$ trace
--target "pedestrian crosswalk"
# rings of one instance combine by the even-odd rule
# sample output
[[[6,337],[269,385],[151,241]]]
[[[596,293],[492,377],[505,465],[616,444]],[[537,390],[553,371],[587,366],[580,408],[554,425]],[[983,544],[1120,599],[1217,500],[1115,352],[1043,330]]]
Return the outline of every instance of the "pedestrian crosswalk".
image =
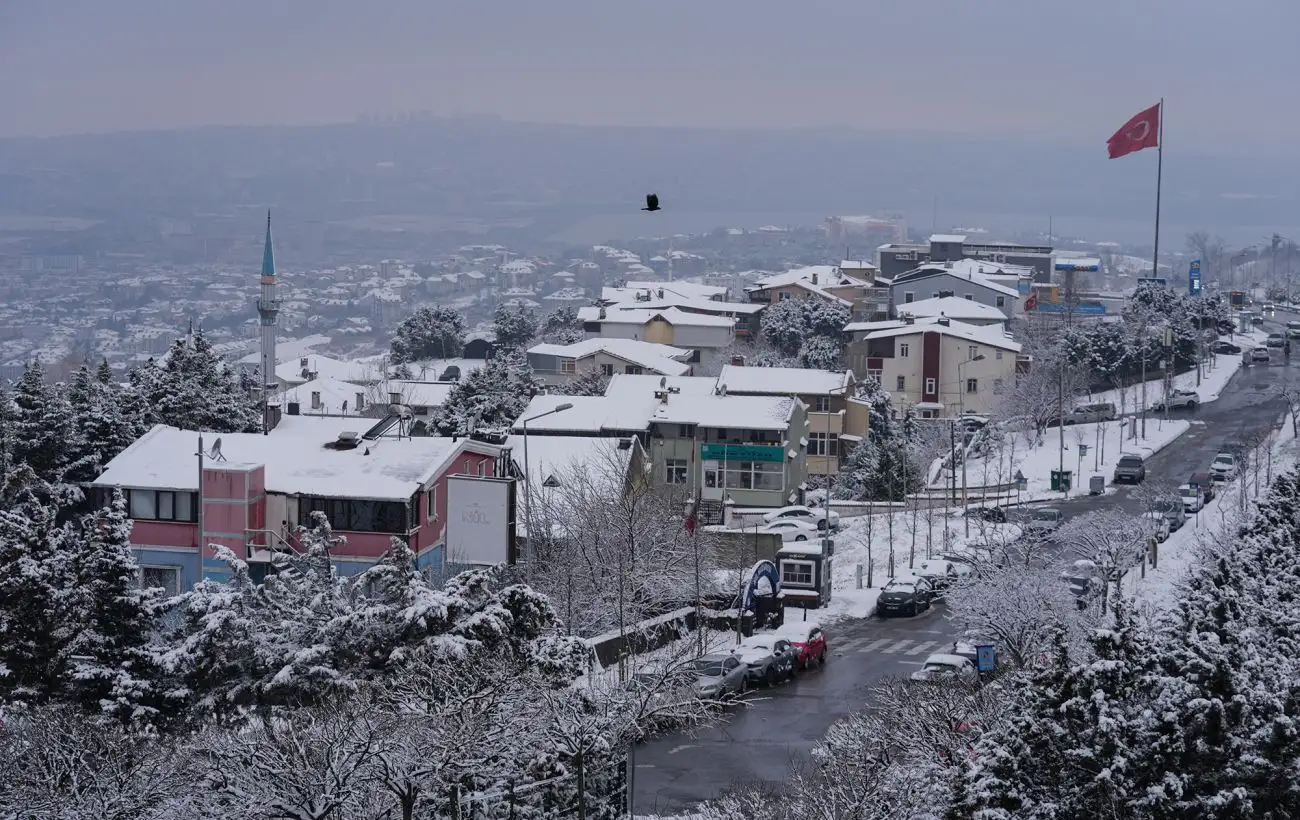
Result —
[[[831,645],[832,653],[883,654],[910,657],[919,657],[934,653],[940,653],[950,648],[953,641],[942,639],[927,640],[890,638],[876,639],[867,636],[839,642]]]

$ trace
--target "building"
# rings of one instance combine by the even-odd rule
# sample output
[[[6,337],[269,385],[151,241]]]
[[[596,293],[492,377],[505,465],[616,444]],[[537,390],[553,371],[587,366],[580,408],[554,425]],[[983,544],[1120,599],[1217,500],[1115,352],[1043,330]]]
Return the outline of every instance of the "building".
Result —
[[[808,409],[809,431],[807,453],[808,474],[817,475],[834,475],[839,473],[841,459],[868,434],[869,404],[852,396],[856,380],[851,371],[830,371],[796,368],[749,367],[729,365],[724,367],[716,381],[717,390],[728,395],[787,396],[798,398]]]
[[[877,252],[880,274],[890,280],[929,262],[951,262],[970,259],[998,265],[1007,264],[1032,268],[1034,281],[1050,281],[1053,268],[1053,249],[1049,246],[1030,246],[1011,243],[970,243],[964,234],[934,234],[926,244],[891,243],[880,245]]]
[[[879,217],[864,215],[826,217],[823,227],[832,242],[846,242],[851,241],[863,243],[872,248],[883,242],[905,242],[907,237],[906,223],[901,216]]]
[[[255,579],[266,575],[273,552],[298,549],[295,527],[312,525],[312,511],[324,511],[336,532],[348,539],[333,550],[335,566],[343,573],[358,573],[375,564],[389,549],[394,538],[405,540],[417,556],[417,564],[435,574],[444,570],[449,521],[456,521],[451,512],[466,502],[449,503],[449,480],[458,476],[480,479],[509,479],[509,453],[501,447],[466,439],[397,437],[388,418],[368,429],[355,418],[315,418],[286,416],[267,434],[206,434],[158,425],[109,462],[91,488],[100,499],[116,488],[124,491],[133,523],[132,548],[148,582],[172,592],[190,588],[198,578],[229,579],[229,568],[217,558],[213,545],[221,545],[249,564]],[[500,542],[513,525],[513,508],[486,508],[487,528],[479,535],[504,552],[509,546]],[[201,439],[203,444],[202,476],[195,453]],[[205,544],[200,570],[198,544]]]
[[[548,386],[557,386],[571,381],[584,372],[595,371],[607,376],[617,374],[675,376],[691,375],[692,367],[687,361],[698,357],[696,352],[660,344],[616,338],[594,338],[567,345],[553,344],[536,345],[527,351],[527,359],[536,377]]]
[[[361,360],[344,360],[317,354],[308,354],[293,360],[279,363],[275,368],[275,383],[279,386],[271,392],[281,392],[323,377],[364,387],[382,382],[386,374],[383,357]]]
[[[850,309],[862,291],[863,281],[840,272],[838,267],[830,265],[816,265],[795,269],[759,279],[745,290],[751,301],[766,304],[772,304],[793,299],[819,298]]]
[[[721,395],[705,385],[715,380],[703,377],[677,379],[641,377],[615,385],[626,376],[614,376],[610,394],[602,397],[536,396],[511,432],[524,436],[524,418],[530,440],[535,436],[637,437],[647,453],[654,482],[680,490],[685,497],[699,498],[702,522],[721,523],[724,503],[728,500],[737,507],[777,507],[800,501],[807,476],[808,417],[803,403],[788,397]],[[564,411],[555,410],[566,403],[571,406]]]
[[[956,262],[926,263],[894,278],[890,291],[891,312],[897,316],[909,310],[907,306],[916,301],[954,297],[980,303],[995,308],[1007,319],[1020,315],[1021,288],[1006,282],[1006,274],[993,266],[974,260],[961,260]],[[1029,293],[1029,283],[1026,278],[1024,292]]]
[[[853,370],[877,378],[883,387],[894,395],[896,410],[910,404],[922,418],[953,418],[964,412],[989,413],[995,411],[1001,390],[1014,384],[1022,346],[996,325],[984,326],[969,325],[942,317],[923,319],[905,317],[897,321],[870,323],[851,331],[852,341],[847,345],[845,358]]]
[[[935,318],[944,316],[955,321],[976,325],[997,325],[1005,329],[1009,316],[1003,309],[988,305],[982,302],[955,296],[945,296],[919,300],[899,306],[896,313],[909,315],[915,318]],[[851,325],[845,328],[850,331]]]
[[[602,290],[600,306],[622,309],[651,310],[677,309],[683,312],[725,318],[733,321],[735,338],[748,338],[757,334],[759,327],[759,317],[766,305],[752,302],[735,303],[724,301],[728,288],[687,283],[670,282],[666,283],[630,283],[627,287],[617,288],[607,287]],[[632,284],[652,285],[655,287],[633,288]]]
[[[720,367],[735,341],[735,320],[729,317],[687,312],[674,307],[663,309],[645,309],[616,305],[605,307],[587,307],[579,310],[578,315],[588,339],[600,338],[605,339],[617,338],[648,342],[690,350],[696,354],[687,361],[705,368]]]
[[[263,412],[263,431],[268,430],[273,424],[271,406],[268,398],[282,386],[271,376],[277,372],[276,339],[277,319],[281,304],[277,292],[277,282],[271,232],[271,216],[268,210],[260,283],[260,294],[256,305],[259,318],[260,334],[260,361],[261,389]]]

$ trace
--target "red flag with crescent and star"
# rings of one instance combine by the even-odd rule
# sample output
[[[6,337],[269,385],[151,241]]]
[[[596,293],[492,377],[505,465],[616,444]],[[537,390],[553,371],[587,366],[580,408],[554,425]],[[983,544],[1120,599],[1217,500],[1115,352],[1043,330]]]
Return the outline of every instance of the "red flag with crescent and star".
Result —
[[[1148,148],[1159,147],[1160,103],[1135,115],[1110,137],[1107,143],[1109,158],[1114,159]]]

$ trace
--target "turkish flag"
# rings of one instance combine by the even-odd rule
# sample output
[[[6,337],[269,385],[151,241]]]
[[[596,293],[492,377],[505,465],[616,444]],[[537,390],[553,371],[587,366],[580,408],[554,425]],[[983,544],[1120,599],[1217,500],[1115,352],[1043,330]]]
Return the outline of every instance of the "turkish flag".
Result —
[[[1026,311],[1034,311],[1037,306],[1037,295],[1031,292],[1025,302],[1024,309]]]
[[[1161,105],[1157,104],[1135,115],[1110,137],[1107,143],[1109,158],[1114,159],[1148,148],[1159,146],[1160,113]]]

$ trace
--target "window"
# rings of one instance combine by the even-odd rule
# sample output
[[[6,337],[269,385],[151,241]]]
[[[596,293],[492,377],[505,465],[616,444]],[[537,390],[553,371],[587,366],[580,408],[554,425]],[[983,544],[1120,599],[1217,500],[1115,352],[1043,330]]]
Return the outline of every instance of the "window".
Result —
[[[304,526],[313,526],[312,511],[323,511],[333,528],[343,531],[364,532],[379,532],[393,534],[404,534],[407,530],[407,504],[400,502],[352,499],[336,499],[316,497],[304,497],[300,503],[300,523]]]
[[[726,489],[761,490],[779,491],[783,489],[783,464],[770,462],[724,461],[722,465],[722,487]]]
[[[896,390],[900,391],[904,391],[906,389],[905,384],[906,383],[905,376],[899,375],[896,379]]]
[[[363,393],[357,392],[355,395],[355,410],[359,413],[365,409],[365,398]]]
[[[921,419],[932,419],[936,418],[936,411],[930,410],[921,410]]]
[[[680,438],[691,438],[693,434],[691,425],[682,424],[678,426],[678,434]]]
[[[883,370],[880,367],[872,369],[873,368],[868,368],[867,373],[868,376],[878,379],[882,378],[883,374]]]
[[[197,493],[172,491],[140,490],[130,490],[128,496],[130,518],[141,520],[153,520],[187,522],[196,522]]]
[[[830,412],[830,400],[828,396],[816,396],[814,403],[815,412]]]
[[[996,360],[1001,360],[1003,357],[1003,352],[1002,350],[998,350],[995,352],[995,356]]]
[[[576,373],[576,361],[572,358],[561,358],[559,361],[559,371],[563,374],[572,374]]]
[[[436,487],[430,487],[427,492],[427,519],[431,521],[437,519],[437,506]]]
[[[642,367],[638,365],[633,365],[629,364],[624,366],[624,373],[631,375],[641,375],[644,371]]]
[[[905,358],[909,357],[910,353],[910,343],[900,343],[898,349],[900,358]]]
[[[684,459],[667,459],[665,465],[665,482],[669,484],[686,484],[688,480],[688,462]]]
[[[400,392],[389,392],[389,404],[402,404],[402,397]]]
[[[974,359],[979,353],[979,348],[975,345],[971,345],[968,349],[968,359]]]
[[[153,566],[142,566],[139,570],[139,584],[142,589],[162,589],[165,597],[172,597],[180,593],[180,571],[179,567]]]
[[[1005,307],[1005,296],[999,294],[996,298],[996,306],[1000,308]]]
[[[973,295],[969,294],[965,294],[967,295],[964,295],[964,298],[969,301],[973,301]]]
[[[602,376],[610,376],[614,375],[614,365],[606,363],[600,365],[600,372]]]
[[[778,294],[778,301],[785,301],[790,300],[791,296],[788,292],[782,292]]]
[[[810,586],[813,584],[815,564],[811,561],[781,560],[781,580],[783,584]]]
[[[808,455],[815,456],[833,456],[838,455],[838,435],[831,433],[820,433],[814,432],[809,435]]]
[[[966,393],[973,394],[978,392],[978,380],[974,378],[968,378],[966,381]]]
[[[934,394],[936,391],[936,380],[933,378],[926,378],[925,383],[925,394]]]
[[[904,292],[904,304],[912,303],[915,298],[915,292]]]

